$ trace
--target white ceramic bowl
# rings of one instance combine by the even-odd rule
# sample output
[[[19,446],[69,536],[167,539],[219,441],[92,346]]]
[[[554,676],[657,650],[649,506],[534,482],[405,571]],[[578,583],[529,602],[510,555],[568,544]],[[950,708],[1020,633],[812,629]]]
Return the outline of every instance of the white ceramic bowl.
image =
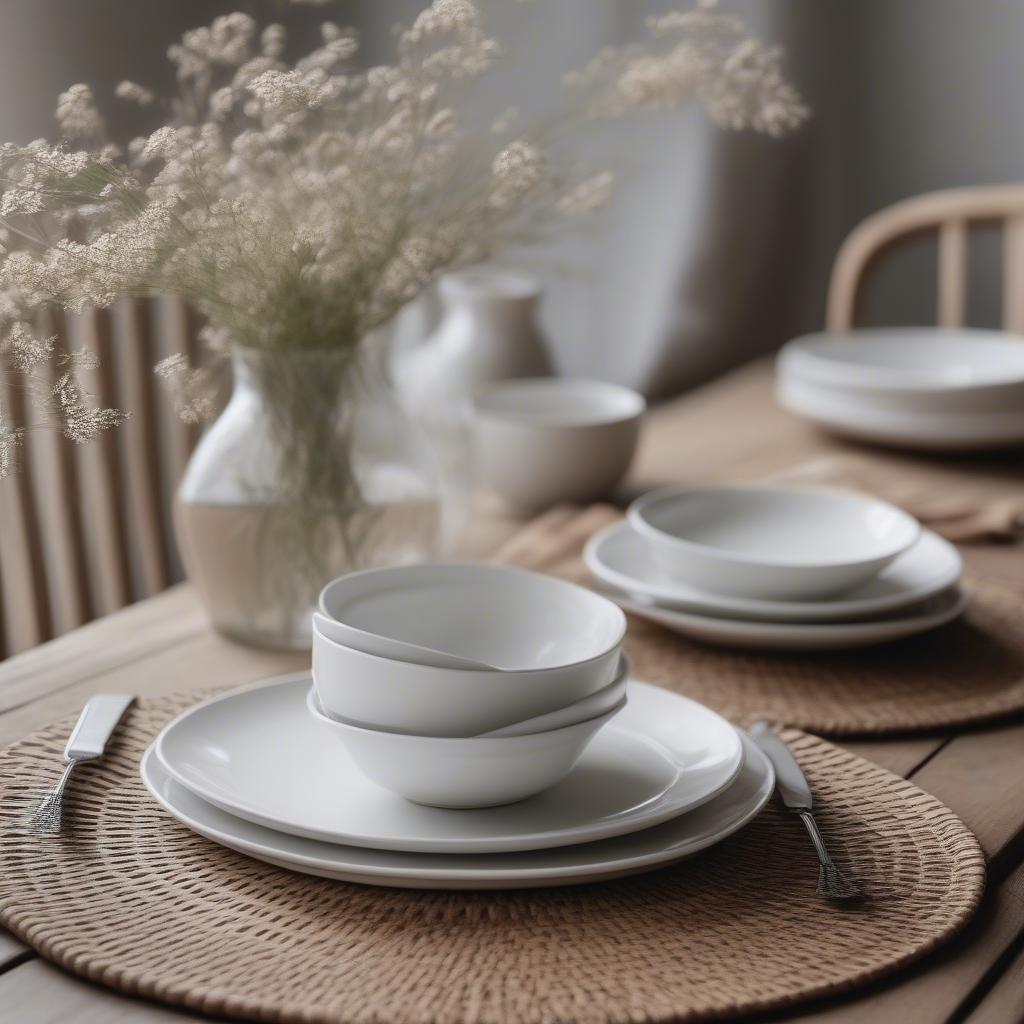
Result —
[[[811,600],[835,595],[872,577],[917,541],[921,528],[913,517],[889,504],[868,497],[827,490],[773,487],[723,487],[704,489],[672,488],[644,495],[629,508],[629,523],[647,542],[654,559],[667,572],[698,587],[735,596],[789,600]]]
[[[416,803],[449,808],[477,808],[512,803],[547,789],[566,776],[597,732],[625,705],[625,699],[601,716],[558,729],[521,736],[503,737],[443,738],[407,735],[361,728],[330,718],[320,706],[314,689],[309,690],[308,703],[311,714],[338,739],[360,770],[376,783]]]
[[[432,665],[422,657],[410,657],[408,651],[431,649],[480,670],[496,669],[511,671],[563,668],[610,653],[623,640],[625,620],[611,603],[587,589],[553,577],[512,567],[470,563],[440,563],[369,570],[340,577],[326,586],[320,595],[320,609],[336,624],[321,633],[334,641],[376,656]]]
[[[433,736],[474,736],[565,707],[600,690],[615,679],[626,625],[625,616],[613,603],[588,590],[553,578],[512,568],[453,564],[394,568],[365,574],[353,585],[365,590],[370,607],[387,609],[386,617],[403,639],[415,643],[429,636],[433,647],[502,667],[494,669],[451,669],[382,657],[335,642],[313,627],[313,675],[326,712],[362,726]]]
[[[521,509],[536,510],[561,502],[588,502],[608,495],[626,474],[636,449],[645,403],[643,396],[626,388],[597,381],[552,378],[514,380],[495,384],[475,394],[473,405],[477,471],[481,482]]]
[[[931,328],[885,328],[811,334],[790,341],[779,354],[778,369],[780,377],[834,389],[839,396],[855,397],[881,410],[933,412],[946,414],[1012,412],[1024,409],[1024,338],[996,331]]]

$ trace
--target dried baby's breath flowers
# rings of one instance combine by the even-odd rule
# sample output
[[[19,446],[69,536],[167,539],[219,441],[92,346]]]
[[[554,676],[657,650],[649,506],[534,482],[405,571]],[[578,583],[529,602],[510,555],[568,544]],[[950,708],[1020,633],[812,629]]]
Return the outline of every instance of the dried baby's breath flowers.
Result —
[[[0,422],[0,479],[7,477],[16,468],[17,454],[23,440],[24,431],[20,428],[13,428],[4,423]]]
[[[119,410],[90,408],[86,403],[83,391],[76,379],[69,373],[65,373],[58,378],[51,390],[51,394],[58,411],[58,416],[64,436],[75,443],[84,444],[93,440],[99,432],[118,426],[127,419],[127,414]]]
[[[182,420],[187,423],[197,424],[205,422],[213,413],[216,401],[216,387],[209,370],[205,368],[195,368],[190,366],[184,354],[177,353],[158,362],[154,368],[155,374],[167,382],[175,401],[175,408]]]
[[[361,68],[356,32],[325,20],[319,46],[292,64],[284,62],[288,33],[279,23],[261,26],[246,13],[228,14],[187,33],[166,51],[177,77],[177,94],[163,105],[145,85],[122,81],[114,94],[144,110],[169,112],[168,121],[119,149],[111,143],[89,86],[73,84],[57,101],[61,142],[0,147],[0,335],[10,373],[38,374],[40,363],[54,357],[52,339],[36,335],[33,318],[41,305],[75,310],[109,306],[118,295],[179,294],[204,317],[220,352],[233,346],[275,354],[351,351],[445,270],[485,259],[505,244],[528,242],[604,205],[613,186],[610,172],[583,166],[569,153],[570,132],[602,118],[669,109],[697,98],[719,125],[782,134],[807,116],[800,98],[783,77],[779,51],[746,37],[741,23],[705,2],[688,12],[651,19],[646,43],[604,50],[568,79],[570,105],[558,124],[532,124],[512,108],[493,117],[492,133],[478,131],[464,116],[465,100],[501,55],[475,0],[434,0],[396,35],[393,63]],[[57,384],[35,391],[38,409],[78,442],[119,421],[116,411],[91,409],[78,377],[87,357],[77,353],[60,364]],[[173,387],[181,415],[195,421],[212,411],[212,394],[203,375],[176,356],[157,368]],[[19,445],[9,428],[0,435],[0,475]],[[330,0],[291,0],[296,6],[325,7]]]

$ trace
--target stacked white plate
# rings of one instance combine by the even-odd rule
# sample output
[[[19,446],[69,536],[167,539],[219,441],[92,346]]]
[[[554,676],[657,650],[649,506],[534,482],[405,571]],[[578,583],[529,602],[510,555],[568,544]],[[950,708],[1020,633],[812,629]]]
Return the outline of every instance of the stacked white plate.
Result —
[[[814,334],[795,339],[782,348],[777,364],[777,397],[784,407],[835,432],[868,441],[929,450],[970,450],[1024,445],[1024,338],[995,331],[927,328],[892,328]]]
[[[226,694],[190,709],[166,726],[142,760],[141,775],[152,794],[174,818],[210,840],[263,861],[305,873],[354,882],[413,888],[523,888],[591,882],[640,872],[680,860],[724,839],[752,819],[769,799],[774,786],[773,768],[753,743],[708,708],[661,689],[630,680],[626,707],[594,738],[569,774],[553,787],[518,803],[475,810],[457,810],[417,805],[372,782],[306,709],[312,678],[307,672]]]
[[[646,495],[632,506],[627,521],[614,524],[594,535],[585,546],[584,559],[591,573],[606,586],[606,594],[626,610],[701,642],[739,648],[809,651],[862,647],[906,638],[942,626],[962,614],[968,599],[959,585],[963,560],[952,545],[887,504],[856,496],[791,488],[724,488],[697,490],[677,488]],[[800,596],[800,588],[823,587],[814,597]],[[859,566],[861,579],[848,574]]]

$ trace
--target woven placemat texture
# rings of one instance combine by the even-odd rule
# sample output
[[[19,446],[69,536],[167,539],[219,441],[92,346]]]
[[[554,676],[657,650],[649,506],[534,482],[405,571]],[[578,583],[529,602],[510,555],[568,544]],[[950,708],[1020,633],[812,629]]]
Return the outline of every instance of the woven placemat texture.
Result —
[[[1024,712],[1024,598],[1001,585],[975,578],[968,581],[971,602],[964,618],[938,630],[911,639],[853,651],[802,653],[733,651],[697,643],[637,616],[631,616],[626,648],[633,659],[637,676],[703,702],[741,725],[763,717],[825,735],[860,736],[915,732],[979,723]],[[533,521],[503,547],[495,559],[594,585],[581,557],[583,544],[593,533],[622,515],[606,505],[585,509],[557,508]]]
[[[44,840],[25,831],[25,810],[55,776],[72,719],[44,729],[0,754],[0,923],[62,967],[118,990],[215,1014],[270,1021],[423,1024],[521,1024],[692,1021],[777,1007],[854,988],[914,960],[953,935],[976,909],[984,886],[984,858],[975,838],[947,808],[915,786],[821,740],[793,730],[785,735],[816,791],[822,827],[838,861],[869,893],[858,905],[830,905],[815,895],[817,864],[801,824],[772,805],[746,829],[692,860],[650,874],[597,885],[514,892],[417,892],[337,883],[279,869],[211,844],[175,821],[152,801],[138,777],[139,759],[162,725],[200,696],[194,694],[142,700],[130,710],[103,760],[80,769],[69,784],[67,836]]]

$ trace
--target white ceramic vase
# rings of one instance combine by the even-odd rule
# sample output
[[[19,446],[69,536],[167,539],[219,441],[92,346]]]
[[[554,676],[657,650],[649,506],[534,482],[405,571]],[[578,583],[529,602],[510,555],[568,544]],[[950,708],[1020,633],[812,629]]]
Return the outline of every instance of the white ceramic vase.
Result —
[[[311,616],[320,588],[333,577],[356,569],[419,562],[436,556],[443,527],[443,502],[433,454],[400,408],[373,360],[328,353],[300,352],[265,355],[238,349],[233,356],[234,386],[229,404],[205,433],[190,460],[175,499],[175,527],[185,567],[216,629],[240,641],[268,647],[308,650],[311,642]]]

